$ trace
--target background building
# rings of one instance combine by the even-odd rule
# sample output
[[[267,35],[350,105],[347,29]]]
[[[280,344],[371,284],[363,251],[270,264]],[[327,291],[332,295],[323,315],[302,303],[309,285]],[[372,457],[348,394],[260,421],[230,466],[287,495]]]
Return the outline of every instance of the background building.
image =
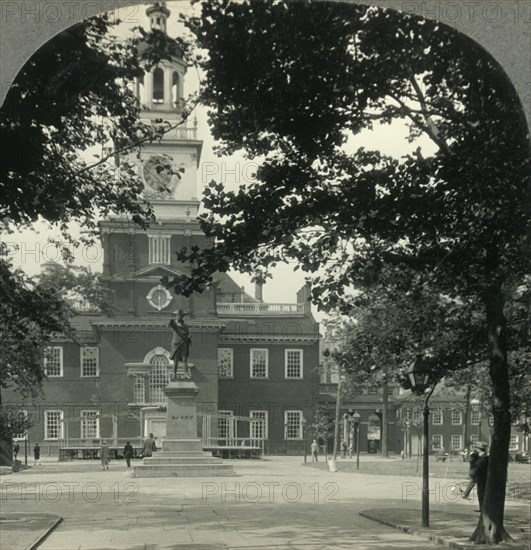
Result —
[[[30,446],[39,441],[44,455],[55,454],[65,438],[82,446],[96,446],[103,437],[119,448],[128,439],[134,440],[152,432],[159,441],[165,434],[165,398],[163,392],[173,368],[170,362],[171,330],[167,323],[178,308],[184,310],[192,338],[189,362],[193,365],[192,377],[201,390],[197,400],[200,434],[203,429],[203,419],[209,417],[209,434],[221,444],[247,437],[264,437],[266,452],[302,453],[305,421],[310,417],[319,392],[319,327],[311,313],[308,287],[303,287],[292,304],[263,303],[260,278],[251,297],[226,274],[217,274],[214,283],[205,292],[187,297],[174,295],[159,283],[162,277],[189,273],[189,267],[176,259],[175,252],[186,246],[208,247],[209,243],[198,224],[198,169],[201,160],[202,142],[198,137],[196,125],[180,124],[165,134],[162,140],[144,145],[139,162],[147,196],[154,208],[157,222],[144,232],[123,216],[110,217],[100,222],[100,234],[104,255],[102,281],[112,291],[114,311],[112,316],[103,315],[82,303],[77,304],[79,315],[73,319],[72,334],[58,338],[47,351],[45,365],[48,378],[44,385],[44,398],[16,405],[26,411],[35,425],[29,430]],[[181,120],[183,87],[187,64],[179,54],[147,72],[134,83],[143,107],[142,118],[147,122],[161,118],[175,125]],[[162,2],[147,9],[152,27],[165,31],[169,11]],[[257,419],[242,425],[233,416]],[[63,269],[55,264],[46,264],[45,269]]]

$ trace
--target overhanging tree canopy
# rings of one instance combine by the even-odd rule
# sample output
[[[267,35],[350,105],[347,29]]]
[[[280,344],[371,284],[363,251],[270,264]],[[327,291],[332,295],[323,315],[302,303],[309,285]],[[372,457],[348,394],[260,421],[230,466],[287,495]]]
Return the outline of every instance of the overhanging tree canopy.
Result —
[[[344,4],[248,1],[241,4],[214,0],[202,3],[202,16],[188,21],[206,55],[203,67],[207,76],[202,98],[209,108],[213,134],[220,142],[220,152],[244,151],[249,157],[263,157],[256,181],[230,193],[214,181],[205,192],[203,228],[216,242],[210,250],[182,250],[178,257],[193,263],[192,277],[172,280],[175,291],[187,294],[208,284],[214,271],[231,267],[252,273],[258,266],[267,268],[284,259],[296,260],[312,278],[314,302],[326,308],[341,306],[347,288],[375,280],[385,264],[406,265],[422,272],[448,296],[472,297],[483,302],[494,402],[494,428],[485,502],[474,540],[498,542],[504,538],[503,514],[510,426],[506,319],[504,314],[505,290],[521,280],[526,268],[526,228],[529,222],[529,144],[527,128],[515,90],[497,63],[473,42],[440,23],[377,8]],[[437,151],[428,157],[421,148],[397,160],[362,148],[351,154],[344,145],[351,134],[395,121],[407,121],[412,142],[421,135],[430,139]]]

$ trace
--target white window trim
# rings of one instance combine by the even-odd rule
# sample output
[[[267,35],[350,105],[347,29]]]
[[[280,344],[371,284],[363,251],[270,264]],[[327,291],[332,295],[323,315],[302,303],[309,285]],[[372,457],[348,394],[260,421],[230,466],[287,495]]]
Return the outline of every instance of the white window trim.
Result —
[[[442,434],[432,434],[431,439],[431,447],[432,451],[437,451],[442,450],[443,447],[444,449],[444,439]],[[434,439],[436,438],[440,438],[439,441],[439,446],[435,448]]]
[[[218,378],[223,379],[229,379],[234,378],[234,349],[232,348],[218,348]],[[230,375],[220,376],[219,353],[222,351],[226,351],[230,352]]]
[[[93,409],[85,409],[80,411],[80,417],[84,417],[84,413],[96,413],[96,435],[89,438],[84,432],[85,430],[84,426],[85,420],[83,419],[80,422],[80,431],[81,439],[100,439],[100,411]],[[88,416],[87,419],[91,419]]]
[[[284,358],[285,366],[285,379],[292,380],[302,380],[304,377],[304,356],[303,349],[298,348],[296,349],[285,349],[285,360]],[[296,377],[292,376],[288,376],[288,352],[298,352],[300,357],[300,376]]]
[[[470,413],[470,424],[474,426],[480,425],[481,421],[481,411],[477,409],[472,409]],[[474,418],[473,413],[476,413],[478,416],[478,421],[476,422],[472,419]]]
[[[268,432],[269,422],[268,411],[266,410],[250,410],[249,413],[250,418],[254,418],[252,413],[264,413],[264,419],[257,417],[256,416],[256,420],[262,420],[263,422],[263,436],[264,441],[269,439]],[[250,435],[252,438],[252,421],[251,423]]]
[[[463,436],[460,434],[452,434],[450,437],[450,450],[454,451],[458,451],[463,449]],[[459,440],[458,447],[454,447],[453,442],[454,438],[459,438]]]
[[[80,348],[80,378],[98,378],[100,374],[99,348],[98,346],[84,346]],[[84,356],[84,349],[97,349],[96,358],[96,375],[88,375],[84,374],[83,362]]]
[[[285,427],[284,434],[284,439],[290,441],[303,441],[303,430],[301,421],[303,417],[303,411],[299,410],[285,410],[284,423]],[[288,417],[288,413],[299,413],[299,437],[289,437],[288,439],[287,433]]]
[[[519,448],[520,443],[518,434],[511,434],[510,436],[509,447],[509,451],[518,451],[520,447]]]
[[[451,415],[451,425],[454,426],[459,426],[463,424],[463,418],[462,411],[458,410],[452,410]],[[454,422],[454,414],[456,414],[459,413],[459,420],[458,422]]]
[[[432,414],[432,425],[442,426],[444,422],[444,417],[442,409],[438,408],[433,410],[433,413],[437,412],[440,413],[440,422],[436,422],[435,419],[435,414]]]
[[[265,380],[269,378],[269,350],[266,348],[250,348],[250,379]],[[261,377],[253,376],[253,351],[265,351],[265,376]]]
[[[63,423],[64,417],[64,411],[59,409],[46,409],[44,412],[44,441],[56,441],[63,439],[64,421]],[[48,413],[56,413],[56,412],[60,413],[59,421],[58,438],[53,438],[47,437],[48,431]]]
[[[45,351],[44,364],[45,371],[48,378],[63,378],[64,376],[64,369],[63,350],[63,346],[47,346]],[[52,375],[48,374],[47,369],[47,360],[46,355],[48,352],[48,350],[52,350],[55,349],[59,349],[60,351],[59,355],[60,363],[60,374],[58,375]]]

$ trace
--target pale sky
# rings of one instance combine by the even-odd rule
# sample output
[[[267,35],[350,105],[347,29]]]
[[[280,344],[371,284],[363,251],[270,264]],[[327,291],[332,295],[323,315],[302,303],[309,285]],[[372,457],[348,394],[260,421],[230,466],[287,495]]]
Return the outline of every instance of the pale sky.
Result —
[[[257,163],[246,160],[241,154],[223,158],[216,157],[213,152],[214,142],[207,123],[205,108],[197,107],[192,117],[196,116],[198,123],[198,138],[204,141],[201,166],[198,172],[198,197],[202,196],[202,188],[211,180],[223,181],[227,188],[234,189],[251,177]],[[46,223],[37,223],[33,229],[10,235],[4,235],[3,240],[10,244],[14,264],[31,275],[37,274],[43,261],[59,260],[59,252],[47,241],[51,235],[59,239],[59,232],[51,230]],[[384,154],[398,158],[413,151],[420,145],[426,155],[433,153],[432,143],[425,139],[411,144],[406,140],[407,129],[404,123],[394,123],[363,132],[349,140],[345,147],[347,151],[355,151],[359,146],[380,151]],[[273,280],[269,280],[264,287],[264,301],[275,303],[295,303],[296,293],[304,284],[304,273],[292,271],[292,266],[286,264],[273,269]],[[75,252],[75,265],[90,265],[93,271],[102,271],[102,250],[98,247],[83,247]],[[171,2],[166,5],[171,11],[168,27],[168,33],[173,36],[182,31],[177,22],[178,12],[189,4],[182,1]],[[185,81],[185,97],[198,89],[199,76],[193,67],[188,72]],[[140,24],[147,29],[149,25],[144,9],[140,8],[138,21],[132,20],[123,24],[122,32],[128,32],[127,26],[133,27]],[[253,294],[253,287],[248,276],[230,272],[239,285],[244,285],[248,293]],[[79,234],[79,227],[72,227],[73,234]],[[18,250],[13,249],[18,245]]]

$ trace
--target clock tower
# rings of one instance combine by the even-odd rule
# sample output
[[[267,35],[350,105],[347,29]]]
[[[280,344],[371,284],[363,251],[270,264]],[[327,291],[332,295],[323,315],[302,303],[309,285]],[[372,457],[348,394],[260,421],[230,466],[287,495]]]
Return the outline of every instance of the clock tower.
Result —
[[[129,155],[127,161],[137,163],[139,174],[144,186],[143,194],[153,207],[156,219],[147,230],[140,229],[122,215],[112,216],[100,223],[100,228],[104,255],[103,278],[113,291],[117,316],[156,318],[168,316],[178,308],[189,312],[190,318],[216,316],[213,292],[207,292],[193,297],[175,296],[160,284],[161,277],[189,273],[189,267],[177,261],[175,252],[184,247],[205,246],[205,237],[199,226],[197,215],[200,203],[198,196],[198,172],[203,142],[197,138],[197,123],[184,119],[184,87],[187,68],[182,52],[176,44],[173,56],[146,71],[134,84],[141,107],[140,119],[146,124],[161,125],[167,130],[161,139],[143,144],[139,156]],[[170,11],[164,2],[157,2],[146,9],[151,31],[167,33]]]

